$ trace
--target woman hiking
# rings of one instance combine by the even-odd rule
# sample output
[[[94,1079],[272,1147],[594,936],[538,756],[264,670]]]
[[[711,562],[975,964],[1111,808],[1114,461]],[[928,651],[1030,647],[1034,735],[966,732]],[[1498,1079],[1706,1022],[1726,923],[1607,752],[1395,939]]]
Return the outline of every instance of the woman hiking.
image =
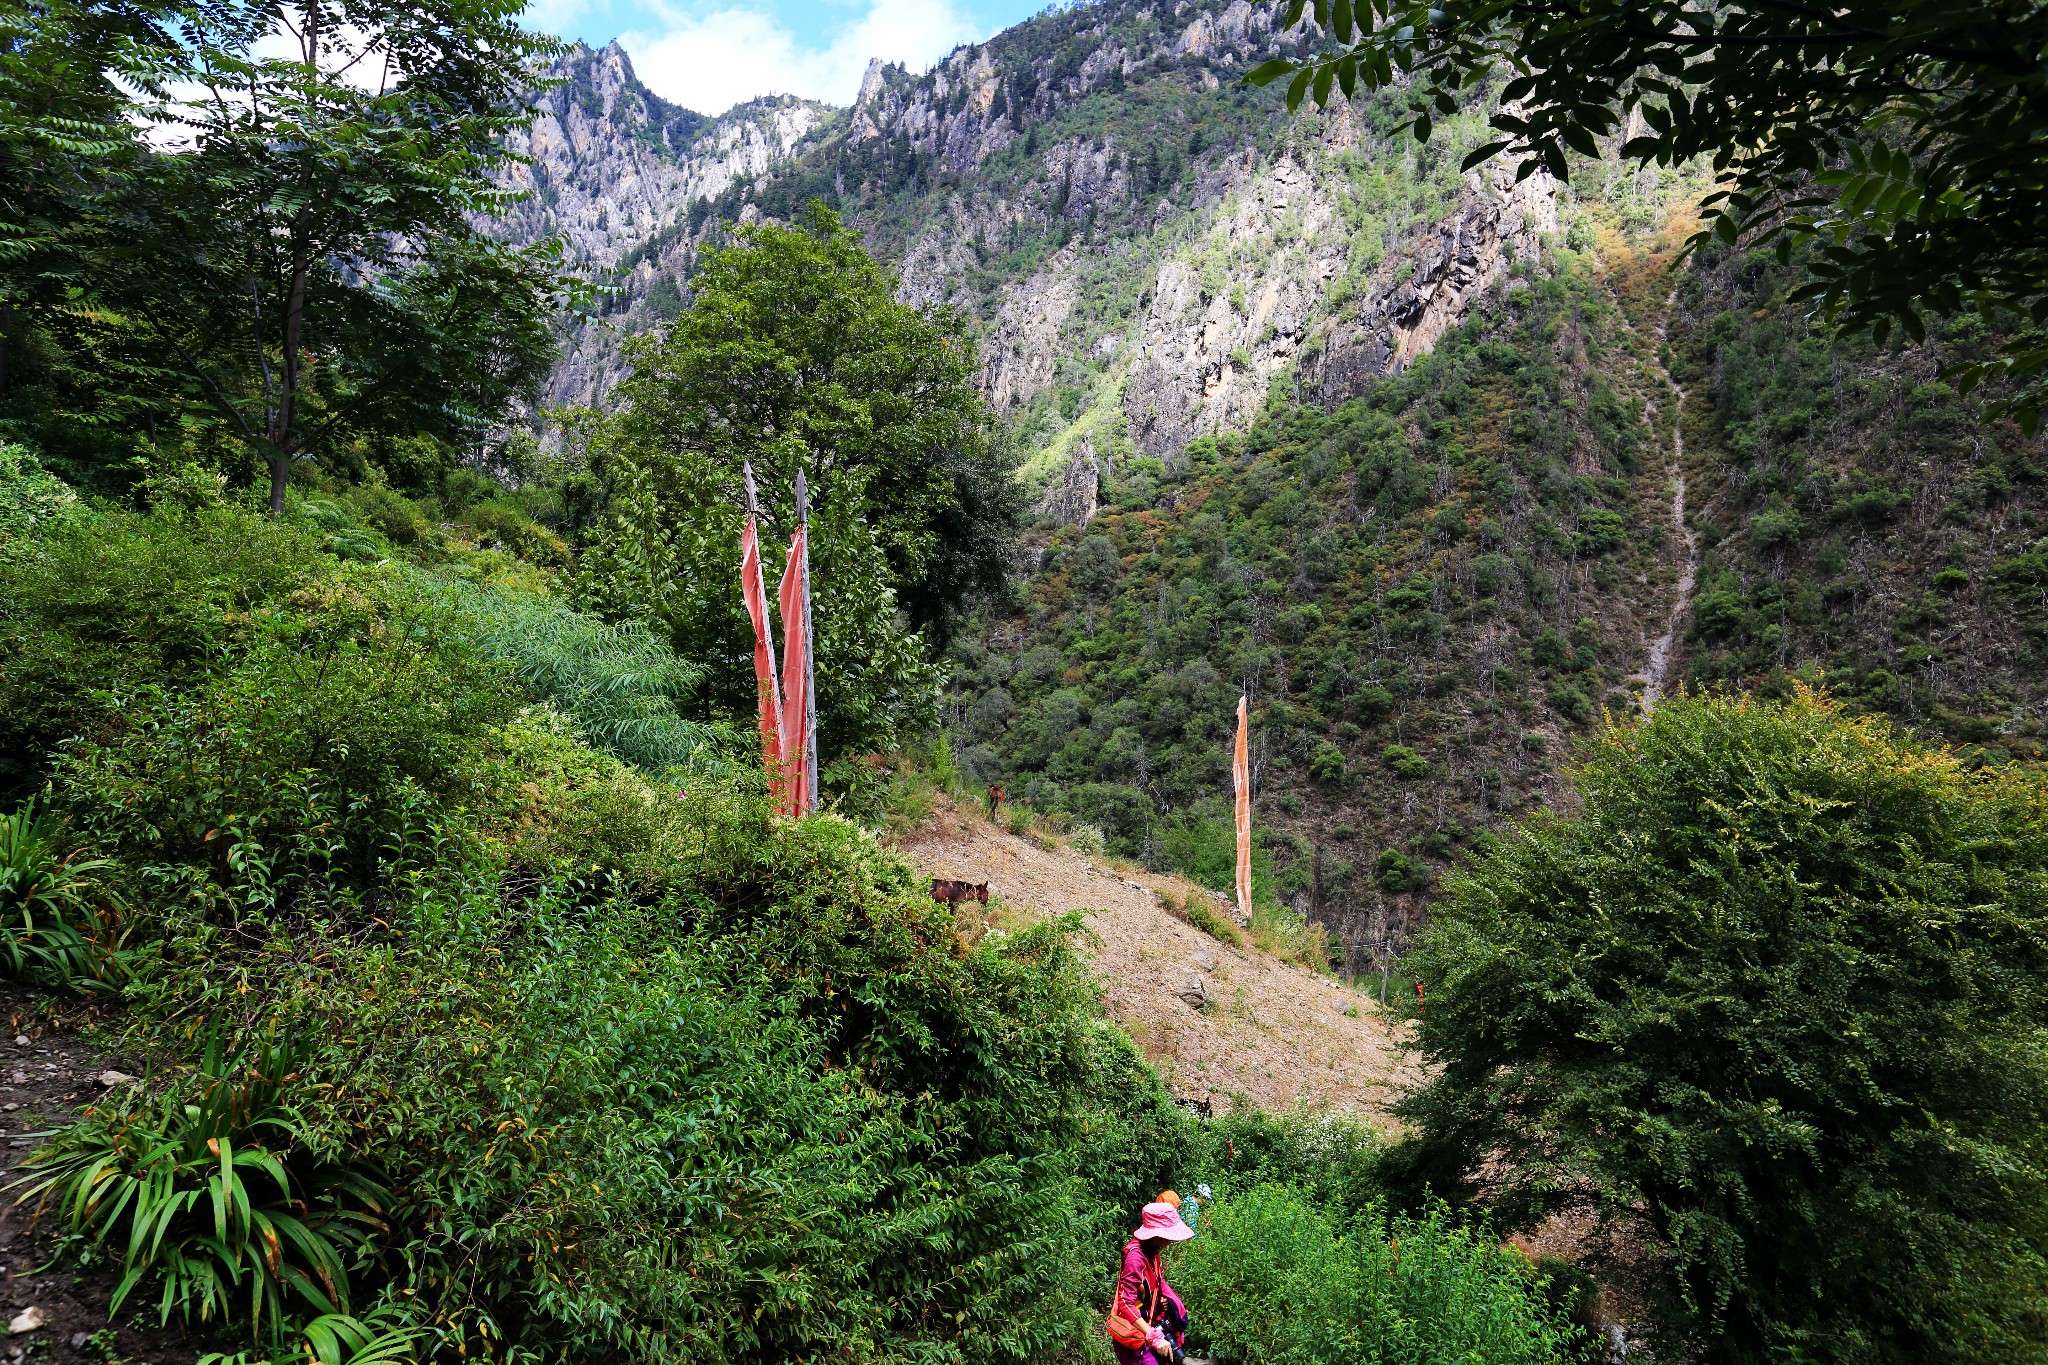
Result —
[[[1118,1365],[1171,1365],[1180,1355],[1185,1336],[1186,1314],[1180,1299],[1165,1279],[1165,1248],[1193,1236],[1174,1203],[1156,1202],[1144,1206],[1141,1223],[1126,1245],[1108,1326]]]

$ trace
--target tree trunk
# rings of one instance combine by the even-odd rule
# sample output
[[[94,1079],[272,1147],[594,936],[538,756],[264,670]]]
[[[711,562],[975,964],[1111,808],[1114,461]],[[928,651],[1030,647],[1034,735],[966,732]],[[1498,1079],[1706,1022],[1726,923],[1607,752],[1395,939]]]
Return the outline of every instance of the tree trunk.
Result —
[[[289,284],[281,338],[280,391],[274,429],[270,434],[271,451],[268,457],[271,474],[270,512],[274,518],[282,513],[293,445],[297,389],[300,379],[299,353],[302,339],[310,262],[306,235],[309,225],[309,210],[302,207],[293,218]],[[315,67],[319,56],[319,5],[307,4],[303,43],[304,59],[309,68]]]

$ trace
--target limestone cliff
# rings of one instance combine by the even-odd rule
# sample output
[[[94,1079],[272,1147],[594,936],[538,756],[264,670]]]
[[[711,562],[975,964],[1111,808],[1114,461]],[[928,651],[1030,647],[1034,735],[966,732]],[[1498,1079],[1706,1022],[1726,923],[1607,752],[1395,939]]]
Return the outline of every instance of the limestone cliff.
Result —
[[[899,271],[906,299],[959,311],[980,341],[984,390],[1039,454],[1030,469],[1068,509],[1080,484],[1138,456],[1172,459],[1194,436],[1244,429],[1279,380],[1333,402],[1425,352],[1557,225],[1557,189],[1543,176],[1520,182],[1454,170],[1478,120],[1452,120],[1428,150],[1389,135],[1391,99],[1289,116],[1275,92],[1246,90],[1238,80],[1251,65],[1306,38],[1272,31],[1272,10],[1233,0],[1111,0],[1041,15],[982,44],[960,48],[923,76],[875,63],[845,112],[792,100],[762,101],[709,121],[664,103],[640,86],[618,47],[566,57],[525,145],[532,198],[507,225],[522,240],[557,231],[608,288],[602,323],[580,329],[551,390],[554,401],[599,402],[616,376],[619,336],[658,324],[684,303],[697,249],[728,221],[792,217],[814,198],[837,207]]]

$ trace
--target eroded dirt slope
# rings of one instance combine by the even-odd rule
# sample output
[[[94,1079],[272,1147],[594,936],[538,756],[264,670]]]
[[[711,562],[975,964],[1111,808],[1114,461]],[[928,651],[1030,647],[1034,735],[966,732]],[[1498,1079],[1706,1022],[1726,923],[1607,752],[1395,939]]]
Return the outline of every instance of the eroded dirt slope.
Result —
[[[1250,946],[1234,948],[1168,914],[1158,897],[1161,889],[1177,900],[1208,895],[1177,878],[1125,870],[1061,847],[1044,847],[998,828],[964,805],[945,803],[897,844],[929,875],[990,883],[992,921],[1001,924],[1080,910],[1094,938],[1086,947],[1101,977],[1106,1009],[1136,1040],[1181,1098],[1282,1110],[1306,1103],[1357,1110],[1385,1129],[1394,1126],[1386,1111],[1417,1068],[1396,1043],[1406,1026],[1382,1013],[1373,999]]]

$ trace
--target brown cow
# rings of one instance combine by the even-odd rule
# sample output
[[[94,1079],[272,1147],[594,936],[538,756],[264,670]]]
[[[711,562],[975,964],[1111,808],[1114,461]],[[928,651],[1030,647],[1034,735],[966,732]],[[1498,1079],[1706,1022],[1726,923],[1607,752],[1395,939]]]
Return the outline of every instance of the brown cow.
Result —
[[[931,897],[935,902],[955,906],[964,901],[977,901],[986,906],[988,899],[988,883],[976,884],[954,879],[934,878],[932,882]]]

